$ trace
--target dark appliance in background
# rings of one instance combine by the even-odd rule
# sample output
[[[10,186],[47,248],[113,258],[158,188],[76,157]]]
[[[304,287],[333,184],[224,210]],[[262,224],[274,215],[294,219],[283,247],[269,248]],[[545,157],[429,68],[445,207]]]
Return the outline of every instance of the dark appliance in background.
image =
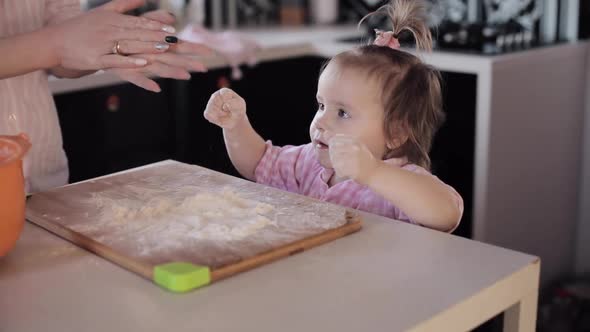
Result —
[[[267,0],[235,0],[237,4],[237,24],[240,26],[256,26],[275,25],[280,23],[279,20],[281,8],[279,1]]]
[[[468,18],[469,0],[427,0],[428,23],[431,27],[435,43],[435,48],[440,49],[482,54],[496,54],[514,51],[533,47],[539,44],[541,8],[538,0],[480,0],[476,9],[477,19]],[[390,1],[350,0],[341,0],[342,8],[340,17],[342,22],[355,23],[369,13],[374,11]],[[363,27],[367,34],[364,40],[369,40],[373,38],[375,28],[387,29],[391,27],[388,18],[383,15],[377,15],[365,21]],[[411,36],[402,34],[401,39],[402,43],[411,43]]]
[[[249,27],[257,27],[262,28],[270,26],[285,25],[300,25],[309,23],[307,14],[308,0],[204,0],[205,14],[204,26],[211,28],[229,28],[231,29]],[[189,5],[191,1],[197,0],[186,0]]]
[[[482,7],[476,9],[482,16],[475,22],[469,22],[466,18],[466,7],[454,6],[455,15],[447,13],[440,22],[437,41],[440,49],[455,49],[466,50],[486,54],[496,54],[525,49],[541,44],[540,33],[540,20],[543,10],[539,1],[535,0],[524,1],[520,0],[483,0]],[[443,2],[459,4],[464,2],[457,0],[439,0],[438,4]],[[459,13],[460,8],[463,12]]]

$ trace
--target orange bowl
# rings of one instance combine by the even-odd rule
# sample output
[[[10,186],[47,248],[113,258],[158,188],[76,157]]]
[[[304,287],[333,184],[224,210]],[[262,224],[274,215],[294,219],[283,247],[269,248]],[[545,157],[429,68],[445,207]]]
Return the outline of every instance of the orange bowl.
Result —
[[[26,135],[22,134],[17,136],[0,136],[0,243],[0,257],[6,255],[14,246],[23,228],[25,217],[25,194],[24,179],[22,167],[22,159],[30,147],[29,139]]]

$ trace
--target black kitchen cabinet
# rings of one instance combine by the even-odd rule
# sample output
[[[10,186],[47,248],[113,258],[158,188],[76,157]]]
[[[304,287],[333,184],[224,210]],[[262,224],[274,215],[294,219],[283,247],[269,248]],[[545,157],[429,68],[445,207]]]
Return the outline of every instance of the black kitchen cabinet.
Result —
[[[173,156],[174,148],[173,140],[174,118],[173,110],[175,103],[170,92],[170,80],[160,80],[162,93],[152,93],[130,84],[124,84],[64,94],[55,96],[65,149],[69,162],[70,182],[75,182],[170,158]]]
[[[586,1],[580,0],[579,17],[579,24],[578,37],[581,39],[590,39],[590,2]]]
[[[470,74],[443,72],[443,106],[446,116],[445,122],[438,131],[434,138],[432,147],[429,154],[432,162],[432,172],[443,181],[455,188],[462,197],[464,202],[464,213],[459,227],[455,230],[453,234],[470,238],[472,233],[473,191],[474,177],[475,127],[477,76]]]

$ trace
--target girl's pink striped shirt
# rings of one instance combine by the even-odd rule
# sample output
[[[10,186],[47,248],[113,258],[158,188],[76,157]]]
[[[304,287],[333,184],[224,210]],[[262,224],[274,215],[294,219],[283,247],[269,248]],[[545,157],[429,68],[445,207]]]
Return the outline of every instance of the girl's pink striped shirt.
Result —
[[[334,173],[333,169],[324,168],[318,161],[312,144],[279,147],[275,146],[269,141],[265,152],[256,168],[255,173],[256,182],[291,192],[308,196],[325,201],[398,220],[416,224],[402,211],[386,199],[369,188],[352,180],[347,180],[330,187],[327,183]],[[406,163],[399,159],[390,159],[385,162],[402,168],[409,171],[430,176],[440,181],[438,178],[423,168],[414,164]],[[463,201],[460,195],[451,187],[443,183],[454,196],[462,216],[463,210]],[[458,224],[458,219],[453,231]]]

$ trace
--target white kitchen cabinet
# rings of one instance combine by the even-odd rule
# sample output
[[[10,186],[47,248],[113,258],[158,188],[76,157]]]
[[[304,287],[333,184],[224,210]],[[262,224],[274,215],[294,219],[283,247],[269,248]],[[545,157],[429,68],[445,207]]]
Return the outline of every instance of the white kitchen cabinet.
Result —
[[[426,56],[426,60],[441,69],[477,74],[477,96],[475,150],[473,239],[541,256],[542,262],[542,283],[572,275],[578,211],[578,192],[580,188],[580,172],[586,85],[586,66],[588,47],[586,41],[491,57],[436,55]]]

